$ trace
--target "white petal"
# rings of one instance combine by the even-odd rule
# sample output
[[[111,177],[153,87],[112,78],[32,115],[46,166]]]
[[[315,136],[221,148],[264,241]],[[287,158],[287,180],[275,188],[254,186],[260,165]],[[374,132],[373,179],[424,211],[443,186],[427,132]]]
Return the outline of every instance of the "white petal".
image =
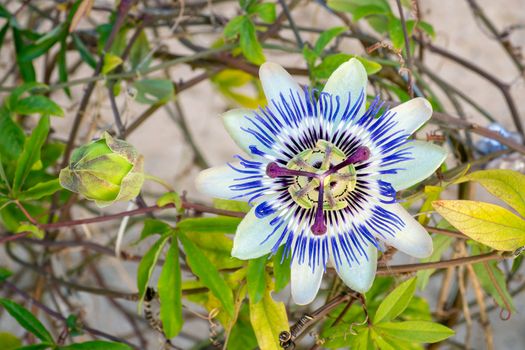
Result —
[[[355,58],[353,58],[338,67],[329,78],[323,90],[323,91],[331,94],[340,96],[341,106],[338,118],[340,121],[340,117],[344,111],[350,97],[350,103],[354,103],[359,97],[361,93],[365,94],[362,100],[357,117],[361,116],[365,112],[366,98],[367,76],[366,70],[360,61]]]
[[[447,154],[446,150],[442,147],[427,142],[419,141],[412,141],[399,148],[402,149],[409,149],[411,160],[403,161],[393,166],[396,168],[401,168],[404,170],[398,170],[396,174],[389,174],[381,175],[381,180],[388,182],[398,191],[405,189],[425,179],[434,173],[446,158]]]
[[[370,289],[373,283],[375,277],[377,266],[377,249],[373,244],[369,243],[367,247],[363,247],[369,257],[360,256],[356,251],[356,255],[359,260],[359,264],[356,262],[349,263],[343,256],[341,264],[338,267],[333,261],[332,263],[340,277],[346,285],[357,292],[364,293]]]
[[[432,106],[425,98],[418,97],[404,103],[391,109],[390,112],[395,112],[396,114],[393,120],[397,121],[397,125],[393,127],[392,133],[398,130],[402,130],[404,134],[411,134],[422,126],[425,122],[429,120],[432,114]]]
[[[271,214],[263,218],[258,218],[255,214],[255,206],[247,214],[238,226],[234,239],[232,252],[232,256],[241,259],[251,259],[260,257],[269,253],[281,236],[286,224],[284,223],[276,229],[277,224],[272,226],[270,223],[279,213]],[[283,239],[283,243],[287,240]]]
[[[316,266],[314,272],[305,260],[302,265],[297,262],[298,259],[293,259],[291,266],[291,292],[294,302],[299,305],[305,305],[311,303],[315,298],[320,287],[324,270],[322,266]]]
[[[248,118],[256,122],[255,116],[255,112],[249,109],[241,108],[230,110],[222,114],[221,117],[224,125],[229,134],[239,147],[247,153],[252,154],[249,146],[255,146],[260,150],[271,155],[273,152],[263,144],[253,135],[244,130],[248,129],[257,130],[253,123]]]
[[[404,222],[405,226],[399,230],[392,236],[388,234],[384,234],[384,237],[380,236],[376,237],[379,239],[401,251],[416,258],[426,258],[432,254],[433,246],[432,240],[430,236],[421,224],[417,221],[399,204],[396,203],[382,206],[385,209],[396,215]]]
[[[236,184],[234,179],[243,177],[244,176],[227,165],[220,166],[214,167],[201,171],[196,178],[195,183],[196,188],[200,193],[208,195],[215,198],[227,199],[231,199],[242,193],[239,191],[234,191],[230,189],[230,185]],[[231,162],[232,166],[243,169],[239,162]],[[241,200],[246,201],[250,198],[245,199],[241,198],[235,200]]]
[[[291,91],[295,96],[298,92],[300,96],[303,96],[303,91],[297,83],[285,69],[278,64],[271,62],[266,62],[260,66],[259,74],[263,89],[269,106],[273,105],[270,100],[281,101],[280,94],[282,93],[285,98],[289,101],[291,101],[289,97]]]

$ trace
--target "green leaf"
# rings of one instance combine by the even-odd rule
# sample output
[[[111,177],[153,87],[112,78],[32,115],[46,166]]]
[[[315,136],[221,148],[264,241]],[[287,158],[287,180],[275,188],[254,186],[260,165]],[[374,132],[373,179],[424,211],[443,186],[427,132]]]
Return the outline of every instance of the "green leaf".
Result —
[[[388,24],[388,30],[392,43],[394,47],[400,49],[404,48],[405,43],[404,34],[403,30],[402,23],[399,19],[393,16],[390,16]],[[406,23],[407,34],[409,38],[412,34],[415,23],[415,20],[407,20]]]
[[[424,31],[426,33],[433,39],[435,39],[436,35],[435,31],[433,27],[430,23],[424,21],[420,21],[417,23],[417,27]]]
[[[150,45],[146,33],[142,30],[137,39],[133,45],[130,51],[129,60],[131,64],[131,68],[134,69],[140,66],[140,68],[146,68],[147,64],[150,59],[146,62],[145,61],[151,51]]]
[[[67,83],[69,74],[68,73],[68,69],[66,61],[66,56],[67,48],[66,37],[64,36],[61,41],[59,53],[57,55],[58,72],[59,78],[60,83]],[[71,97],[71,90],[67,85],[63,90],[70,99]]]
[[[185,232],[200,233],[207,233],[211,234],[218,233],[235,233],[238,225],[241,221],[241,218],[230,217],[220,216],[215,217],[195,218],[182,219],[177,225],[177,228]]]
[[[114,342],[102,341],[88,341],[81,343],[77,343],[65,346],[61,346],[57,349],[62,350],[131,350],[132,348],[126,344]]]
[[[148,283],[154,269],[157,261],[167,240],[172,236],[167,234],[156,241],[144,255],[140,262],[138,266],[137,277],[137,285],[139,293],[139,310],[147,288]]]
[[[47,196],[49,196],[62,189],[58,179],[53,179],[45,182],[41,182],[22,192],[16,198],[22,201],[37,200]]]
[[[242,15],[233,18],[228,22],[224,28],[223,34],[225,39],[227,40],[231,40],[237,37],[239,34],[241,30],[242,23],[246,20],[246,16]]]
[[[214,198],[213,201],[213,206],[218,209],[228,210],[232,211],[243,212],[247,213],[251,209],[247,202],[232,200],[220,199]]]
[[[9,22],[8,22],[3,25],[2,29],[0,29],[0,47],[2,47],[4,42],[5,37],[10,27]]]
[[[327,79],[339,66],[353,57],[359,60],[363,65],[368,75],[374,74],[380,71],[382,67],[380,64],[366,59],[359,56],[345,54],[343,53],[339,53],[337,54],[329,55],[325,57],[321,63],[312,70],[313,75],[320,79]]]
[[[24,143],[25,137],[23,130],[20,126],[13,121],[9,112],[6,107],[0,107],[0,154],[5,158],[13,159],[17,159],[22,151]]]
[[[378,308],[374,317],[374,324],[381,323],[379,322],[392,320],[404,311],[408,305],[414,294],[416,286],[416,278],[411,278],[397,286],[381,303]]]
[[[385,9],[383,6],[375,5],[364,5],[358,7],[354,10],[353,11],[353,17],[352,15],[354,21],[358,21],[359,19],[373,15],[389,14],[389,9]]]
[[[390,13],[391,11],[387,1],[385,0],[327,0],[327,6],[334,10],[339,11],[353,13],[361,7],[366,6],[374,6],[380,8],[385,12]]]
[[[158,282],[158,291],[160,302],[160,320],[162,321],[163,329],[167,339],[175,337],[181,330],[184,322],[182,312],[182,300],[181,273],[179,261],[179,256],[177,240],[173,239],[170,247],[167,253],[164,265],[161,272]]]
[[[30,62],[34,59],[44,54],[61,39],[65,32],[64,31],[65,28],[63,24],[61,24],[56,27],[40,38],[33,44],[22,47],[18,56],[18,59],[23,62]]]
[[[14,178],[13,181],[13,190],[15,194],[21,189],[31,169],[36,162],[40,160],[40,152],[43,145],[46,140],[50,126],[49,116],[44,114],[40,119],[31,136],[27,138],[21,155],[18,160]]]
[[[388,322],[377,324],[375,327],[380,331],[382,335],[410,342],[427,343],[434,343],[446,339],[455,334],[455,332],[451,329],[438,323],[426,321],[406,321],[404,322]]]
[[[45,342],[45,343],[34,344],[20,347],[15,350],[44,350],[49,348],[53,346],[54,348],[54,344]]]
[[[333,27],[321,33],[316,42],[313,50],[319,55],[320,55],[326,46],[334,39],[349,29],[346,27]]]
[[[231,290],[221,275],[209,260],[190,239],[188,239],[184,233],[179,232],[178,236],[184,247],[185,252],[187,256],[187,260],[190,267],[193,272],[200,280],[220,301],[227,313],[230,315],[234,315],[234,308],[233,295]]]
[[[144,226],[140,236],[139,241],[140,241],[154,234],[158,234],[163,235],[170,232],[172,229],[172,227],[166,223],[160,220],[147,218],[144,222]]]
[[[266,287],[265,277],[266,273],[265,270],[268,259],[267,255],[254,259],[248,260],[247,276],[246,274],[248,294],[252,303],[258,303],[263,298]]]
[[[250,7],[248,13],[251,14],[256,14],[260,17],[263,22],[268,23],[272,23],[275,21],[276,17],[276,8],[275,3],[260,3],[254,5]]]
[[[433,245],[434,249],[430,257],[421,260],[422,263],[429,262],[436,262],[440,260],[442,255],[450,246],[453,241],[453,238],[448,236],[442,235],[437,235],[433,237]],[[417,272],[417,284],[420,289],[423,290],[426,288],[430,277],[437,269],[426,269]]]
[[[97,62],[91,53],[77,34],[73,33],[72,34],[73,42],[75,47],[79,53],[82,60],[86,63],[92,68],[95,69],[97,65]]]
[[[499,269],[496,261],[491,261],[491,262],[472,264],[473,267],[483,289],[489,293],[500,307],[507,309],[510,305],[511,311],[515,310],[512,297],[508,290],[505,276],[501,270]],[[472,254],[478,254],[482,253],[481,248],[475,245],[472,248]]]
[[[54,343],[54,341],[51,335],[39,320],[29,311],[22,306],[8,299],[0,298],[0,303],[12,317],[16,319],[19,324],[28,331],[33,334],[38,338],[43,341]]]
[[[525,217],[525,175],[516,171],[504,169],[492,169],[490,170],[483,170],[474,172],[460,178],[457,182],[474,181],[479,183],[489,192],[506,203],[518,212],[523,217]]]
[[[10,333],[6,332],[0,332],[0,344],[2,344],[2,349],[5,350],[14,350],[20,347],[21,347],[22,343],[20,339],[19,339],[14,335]]]
[[[31,232],[33,236],[39,239],[43,239],[45,235],[45,232],[41,229],[35,225],[31,224],[23,224],[19,225],[16,231],[16,233],[29,232]]]
[[[40,95],[33,95],[22,99],[18,101],[13,111],[19,114],[27,115],[36,114],[52,115],[57,116],[63,117],[64,113],[61,107],[57,104],[48,98],[44,96]]]
[[[206,256],[215,267],[219,269],[223,269],[240,267],[245,264],[240,260],[231,256],[231,252],[233,245],[232,240],[223,234],[190,234],[189,238]]]
[[[6,106],[10,111],[14,111],[18,102],[22,96],[26,93],[31,94],[38,94],[42,93],[49,92],[49,88],[46,84],[35,82],[28,82],[30,83],[25,83],[18,86],[12,91],[7,101],[6,102]]]
[[[135,98],[136,101],[143,104],[162,104],[167,102],[174,98],[175,92],[172,81],[167,79],[142,79],[133,83],[133,87],[137,90],[137,94]]]
[[[178,209],[182,209],[182,201],[179,194],[175,192],[169,192],[164,194],[158,199],[156,203],[159,207],[163,207],[167,205],[172,204]]]
[[[241,24],[240,29],[240,46],[244,56],[252,63],[259,65],[265,62],[265,58],[263,52],[262,47],[259,42],[256,33],[256,29],[254,25],[251,20],[247,17],[245,17]]]
[[[242,9],[246,11],[249,11],[252,6],[258,1],[256,0],[239,0],[239,3]]]
[[[517,216],[506,209],[493,204],[466,200],[442,200],[433,202],[434,209],[451,224],[468,237],[476,241],[498,250],[511,251],[525,245],[525,220]]]
[[[106,53],[104,56],[104,60],[102,70],[102,74],[106,75],[112,71],[123,63],[122,59],[119,56],[112,53]]]
[[[20,74],[25,82],[32,82],[36,81],[36,73],[32,62],[26,62],[20,59],[22,52],[24,48],[24,41],[22,37],[22,31],[15,26],[11,26],[13,33],[13,39],[15,46],[15,50],[17,59],[16,59]]]
[[[229,335],[226,349],[231,350],[240,350],[253,349],[257,348],[257,340],[249,319],[249,310],[247,304],[243,304],[237,320],[233,326]]]
[[[2,282],[4,281],[12,275],[13,273],[12,271],[4,267],[1,267],[0,265],[0,282]]]
[[[266,290],[262,299],[260,302],[256,303],[250,300],[250,318],[252,326],[257,338],[259,347],[266,350],[278,350],[282,349],[279,344],[278,336],[283,331],[289,330],[287,315],[284,303],[274,301],[271,295],[272,287],[270,282],[267,286]]]
[[[282,257],[284,253],[284,246],[281,246],[278,250],[276,254],[272,257],[273,261],[273,268],[275,283],[275,291],[279,292],[285,288],[288,284],[290,280],[291,268],[291,257],[290,253],[284,260]]]

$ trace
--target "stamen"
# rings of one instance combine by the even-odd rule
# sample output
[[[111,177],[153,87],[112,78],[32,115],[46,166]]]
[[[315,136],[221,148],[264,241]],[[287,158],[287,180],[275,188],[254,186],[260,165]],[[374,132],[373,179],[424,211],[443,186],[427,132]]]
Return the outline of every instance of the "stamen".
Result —
[[[324,193],[324,179],[321,179],[318,192],[317,208],[316,209],[314,222],[311,228],[314,235],[321,235],[326,234],[327,228],[324,222],[324,213],[323,209]]]
[[[279,166],[276,162],[272,162],[268,164],[266,169],[266,173],[269,177],[274,178],[284,176],[304,176],[312,178],[315,178],[319,176],[317,174],[305,171],[289,169],[284,167]]]
[[[342,162],[333,167],[327,171],[324,175],[329,175],[335,173],[346,166],[364,161],[365,161],[370,157],[371,153],[368,147],[364,146],[359,146],[356,150],[352,155]]]
[[[330,165],[332,157],[332,146],[331,148],[328,144],[325,149],[325,153],[323,161],[321,167],[321,169],[328,169]]]
[[[302,187],[300,190],[296,191],[295,196],[296,194],[297,199],[300,199],[306,195],[311,191],[318,187],[319,183],[320,182],[316,179],[311,180],[306,186]]]

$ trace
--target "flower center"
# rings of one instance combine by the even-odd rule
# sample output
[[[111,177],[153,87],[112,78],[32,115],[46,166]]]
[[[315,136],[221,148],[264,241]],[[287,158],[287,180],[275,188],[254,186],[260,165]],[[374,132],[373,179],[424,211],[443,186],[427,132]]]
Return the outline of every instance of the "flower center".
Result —
[[[315,209],[315,220],[311,228],[314,234],[319,235],[326,233],[326,225],[324,221],[324,211],[331,210],[339,210],[344,208],[348,205],[346,198],[356,185],[356,172],[354,164],[368,159],[371,151],[366,147],[359,147],[349,158],[339,149],[328,141],[318,140],[314,148],[303,151],[290,160],[284,168],[275,163],[268,164],[266,171],[267,175],[273,178],[289,176],[294,178],[288,190],[293,200],[300,206],[306,209]]]

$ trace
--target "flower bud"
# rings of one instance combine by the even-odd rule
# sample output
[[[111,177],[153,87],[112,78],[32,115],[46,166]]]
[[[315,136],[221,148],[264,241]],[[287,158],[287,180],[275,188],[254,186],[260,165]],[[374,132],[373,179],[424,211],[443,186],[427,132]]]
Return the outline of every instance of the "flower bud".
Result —
[[[77,148],[72,154],[68,167],[61,170],[59,177],[61,186],[73,192],[79,193],[89,200],[94,200],[100,208],[111,204],[116,201],[126,201],[135,198],[139,193],[144,182],[143,163],[143,158],[132,145],[122,140],[114,139],[109,133],[105,132],[102,138]]]

